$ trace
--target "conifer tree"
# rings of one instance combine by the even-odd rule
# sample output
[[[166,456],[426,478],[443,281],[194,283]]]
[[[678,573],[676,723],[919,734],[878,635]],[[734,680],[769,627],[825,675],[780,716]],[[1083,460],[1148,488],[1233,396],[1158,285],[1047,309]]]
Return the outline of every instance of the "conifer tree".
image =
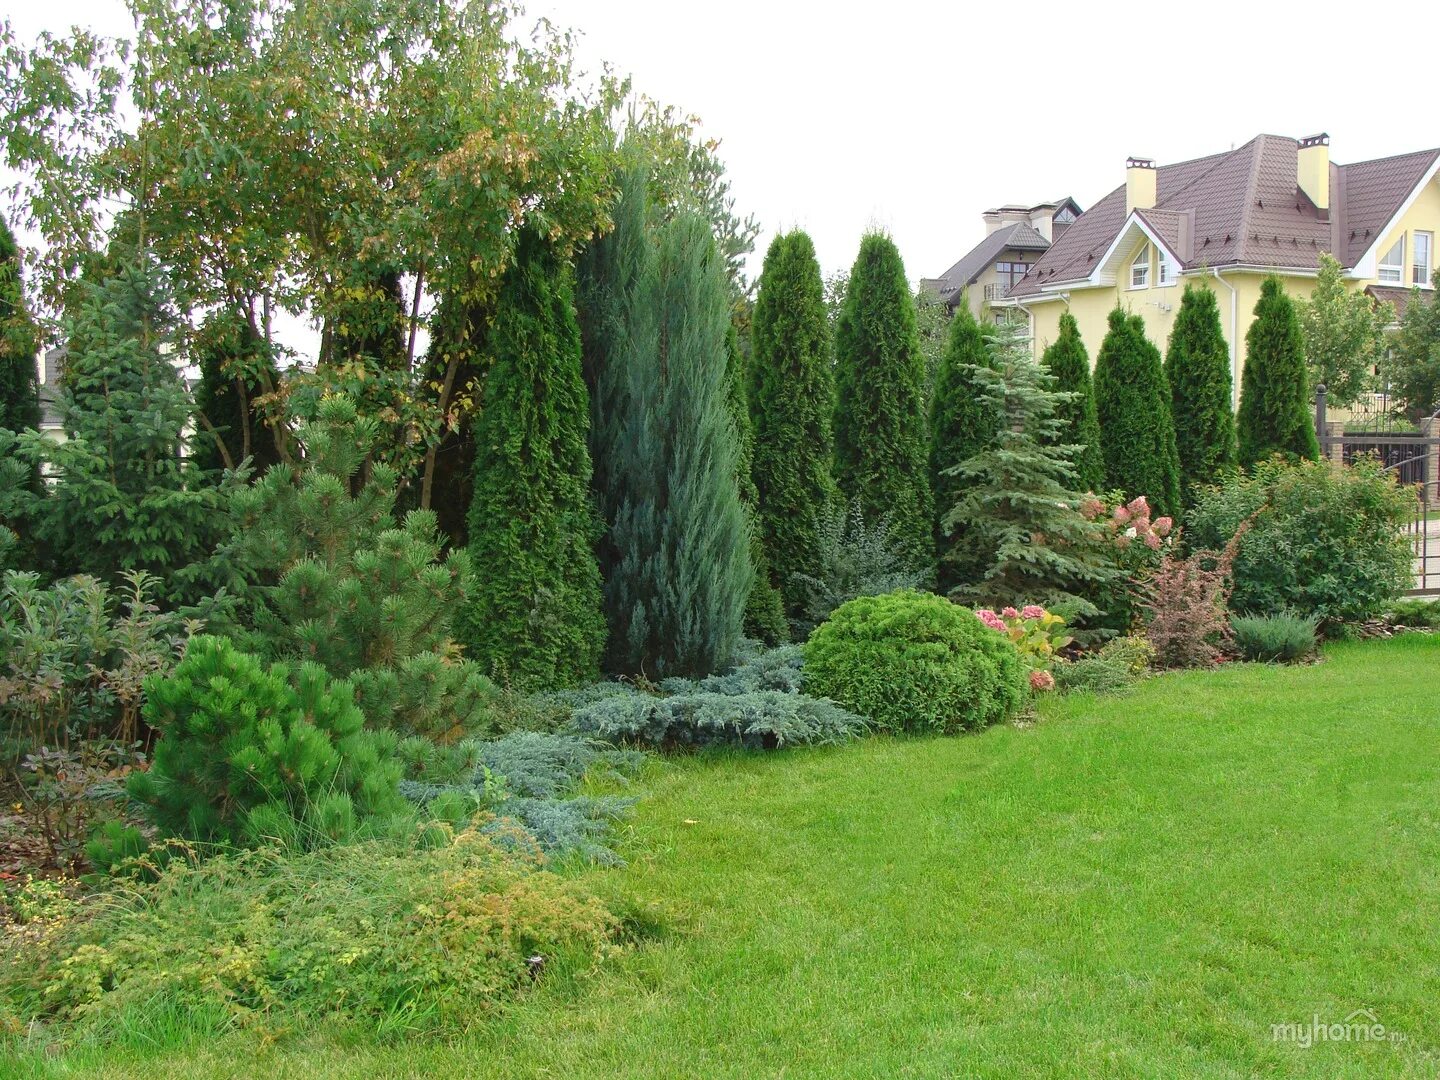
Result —
[[[1188,507],[1199,487],[1219,482],[1236,464],[1236,443],[1230,363],[1215,295],[1209,288],[1186,286],[1168,345],[1165,371],[1170,388],[1183,500]]]
[[[223,509],[231,483],[206,484],[201,469],[181,456],[182,439],[191,416],[189,396],[166,351],[174,326],[174,313],[157,275],[146,266],[120,263],[110,278],[84,283],[81,302],[68,321],[66,369],[59,405],[68,440],[56,444],[37,435],[20,445],[36,464],[46,463],[56,478],[46,497],[35,500],[29,510],[29,527],[50,571],[60,576],[86,572],[106,579],[122,570],[145,570],[161,578],[165,600],[175,603],[198,600],[214,591],[215,582],[207,576],[224,527]]]
[[[805,589],[794,575],[819,573],[818,529],[821,518],[838,496],[832,473],[834,386],[823,284],[812,241],[803,231],[776,236],[768,249],[758,287],[752,330],[754,352],[751,369],[750,402],[755,434],[752,474],[759,498],[761,533],[773,580],[784,597],[788,614],[797,614],[805,601]]]
[[[596,674],[605,632],[594,546],[598,530],[589,499],[591,460],[586,443],[589,405],[581,369],[581,345],[568,269],[538,234],[522,231],[513,263],[503,277],[490,336],[492,363],[486,377],[480,414],[475,422],[475,482],[469,514],[469,550],[476,575],[476,595],[463,609],[457,634],[486,671],[521,687],[571,685]]]
[[[260,476],[281,457],[274,428],[256,401],[279,382],[278,371],[249,322],[230,313],[217,313],[206,320],[197,336],[194,350],[201,377],[194,394],[197,429],[192,441],[192,454],[197,464],[208,471],[236,467],[250,458],[252,476]]]
[[[745,611],[744,626],[746,635],[773,646],[789,640],[789,630],[782,596],[770,579],[769,567],[760,533],[758,495],[751,471],[754,452],[754,431],[749,411],[745,360],[733,321],[727,333],[727,408],[736,433],[737,455],[736,472],[739,495],[745,509],[750,537],[749,547],[754,576]]]
[[[21,274],[21,255],[13,235],[4,221],[0,219],[0,428],[16,432],[39,427],[39,413],[36,358],[39,339],[36,328],[25,307]]]
[[[1104,460],[1089,357],[1073,316],[1067,311],[1060,316],[1057,339],[1045,349],[1042,359],[1045,366],[1056,381],[1056,389],[1074,396],[1057,402],[1056,418],[1060,421],[1059,437],[1061,442],[1079,445],[1074,461],[1077,482],[1082,491],[1099,492],[1104,488]]]
[[[958,526],[982,573],[978,581],[958,586],[951,595],[970,603],[996,607],[1035,604],[1061,609],[1072,620],[1095,615],[1098,610],[1083,596],[1087,588],[1113,575],[1094,555],[1094,527],[1079,511],[1081,496],[1074,488],[1074,458],[1079,446],[1058,441],[1065,423],[1056,415],[1063,398],[1052,375],[1032,357],[1028,346],[1013,329],[1005,329],[996,343],[996,365],[973,367],[980,398],[1001,419],[994,441],[946,471],[962,481],[960,498],[945,514],[946,525]]]
[[[966,479],[950,470],[994,443],[1000,419],[991,402],[982,395],[978,368],[994,369],[994,354],[967,303],[957,304],[950,326],[946,348],[940,359],[930,409],[930,475],[936,510],[935,537],[939,566],[939,586],[944,593],[974,576],[979,569],[965,565],[966,548],[945,520],[964,492]]]
[[[1118,307],[1109,315],[1109,328],[1097,358],[1094,381],[1107,488],[1120,490],[1128,497],[1144,495],[1157,514],[1177,515],[1181,506],[1178,457],[1171,411],[1170,394],[1158,349],[1146,338],[1141,317],[1127,315]]]
[[[908,561],[919,568],[932,565],[933,497],[930,490],[925,422],[926,372],[916,327],[915,305],[897,246],[881,233],[866,234],[849,277],[835,335],[837,402],[835,430],[837,481],[841,493],[869,521],[887,520],[892,538]]]
[[[1319,446],[1307,394],[1307,380],[1302,331],[1296,310],[1278,278],[1272,276],[1265,279],[1246,338],[1246,363],[1242,374],[1240,407],[1237,419],[1239,460],[1247,468],[1277,453],[1311,460],[1319,458]]]
[[[738,493],[736,433],[729,417],[726,338],[729,325],[729,286],[706,219],[684,211],[658,227],[638,282],[624,348],[607,362],[621,366],[629,384],[623,407],[624,433],[618,457],[607,465],[617,497],[610,532],[619,557],[605,583],[605,603],[610,635],[607,665],[613,672],[700,677],[729,664],[741,636],[744,611],[752,580],[747,523]]]

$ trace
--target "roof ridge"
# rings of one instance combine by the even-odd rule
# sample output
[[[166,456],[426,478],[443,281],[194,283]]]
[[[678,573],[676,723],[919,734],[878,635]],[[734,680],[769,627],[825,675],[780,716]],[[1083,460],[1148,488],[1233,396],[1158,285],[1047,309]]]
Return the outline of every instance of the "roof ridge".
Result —
[[[1240,209],[1240,217],[1236,242],[1236,251],[1237,255],[1244,250],[1245,237],[1249,234],[1253,208],[1255,203],[1261,162],[1263,161],[1265,147],[1264,142],[1269,136],[1261,134],[1251,141],[1259,144],[1251,157],[1249,174],[1246,181],[1245,196]]]
[[[1196,175],[1166,198],[1167,202],[1180,198],[1186,192],[1207,178],[1222,165],[1233,159],[1235,155],[1246,149],[1265,136],[1261,135],[1251,139],[1241,146],[1234,149],[1207,156],[1215,159],[1214,163]],[[1163,169],[1207,160],[1203,157],[1184,162],[1176,163],[1176,166],[1162,166]],[[1258,160],[1258,156],[1252,152],[1252,171],[1254,161]]]
[[[1355,166],[1375,164],[1399,159],[1425,155],[1435,156],[1440,154],[1440,147],[1424,149],[1351,162],[1337,163],[1337,167],[1343,169]]]

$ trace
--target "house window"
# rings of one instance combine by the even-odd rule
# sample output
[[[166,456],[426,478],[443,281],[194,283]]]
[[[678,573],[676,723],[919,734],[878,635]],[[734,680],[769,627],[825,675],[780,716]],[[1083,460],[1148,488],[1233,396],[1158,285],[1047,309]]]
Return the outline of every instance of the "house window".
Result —
[[[1402,235],[1395,244],[1380,260],[1378,270],[1378,281],[1403,284],[1404,278],[1404,236]]]
[[[995,264],[997,279],[1003,290],[1007,290],[1021,280],[1030,268],[1031,264],[1022,262],[1002,261]]]
[[[1067,208],[1059,211],[1053,218],[1054,222],[1062,224],[1067,224],[1072,223],[1075,219],[1074,214]]]
[[[1420,287],[1427,287],[1431,284],[1433,233],[1416,231],[1414,235],[1413,248],[1413,285]]]
[[[1133,262],[1131,268],[1131,289],[1146,288],[1149,284],[1150,264],[1150,250],[1148,244],[1143,244]]]
[[[1174,265],[1164,252],[1157,247],[1156,251],[1157,257],[1157,284],[1162,286],[1172,284],[1174,280]]]

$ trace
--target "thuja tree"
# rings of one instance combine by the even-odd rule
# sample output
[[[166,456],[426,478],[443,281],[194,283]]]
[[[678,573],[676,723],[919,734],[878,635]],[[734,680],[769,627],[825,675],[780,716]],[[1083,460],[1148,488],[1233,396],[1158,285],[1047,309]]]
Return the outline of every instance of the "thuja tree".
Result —
[[[1181,507],[1178,457],[1171,411],[1170,394],[1159,352],[1146,336],[1140,316],[1128,316],[1118,307],[1109,315],[1109,328],[1097,358],[1094,379],[1097,414],[1100,423],[1106,486],[1132,496],[1145,495],[1156,513],[1176,515]]]
[[[983,384],[978,374],[980,368],[994,369],[995,357],[967,303],[958,304],[951,322],[946,348],[940,359],[930,407],[930,474],[936,510],[935,536],[939,566],[939,586],[946,592],[975,575],[976,568],[967,564],[967,546],[959,542],[954,525],[946,522],[951,510],[960,500],[968,480],[952,469],[993,444],[1001,420],[991,401],[980,392]]]
[[[1165,371],[1170,390],[1183,499],[1190,506],[1199,487],[1220,482],[1237,464],[1237,455],[1229,351],[1223,335],[1216,296],[1209,288],[1186,286],[1168,345]]]
[[[504,275],[489,336],[492,360],[484,382],[480,414],[475,423],[475,480],[468,522],[469,550],[476,574],[476,594],[463,608],[457,634],[487,671],[519,687],[573,685],[596,674],[605,636],[599,572],[593,548],[598,531],[590,501],[591,460],[587,445],[588,401],[581,369],[581,347],[568,268],[542,238],[528,229],[521,235],[514,262]]]
[[[373,458],[379,424],[372,416],[359,416],[352,400],[339,396],[323,399],[315,416],[299,425],[295,436],[304,453],[299,465],[275,465],[260,481],[232,496],[233,532],[230,550],[247,574],[243,626],[230,628],[232,636],[266,659],[316,661],[332,676],[352,680],[360,707],[373,725],[442,737],[483,726],[496,689],[475,664],[460,661],[451,634],[453,613],[464,604],[474,584],[467,554],[459,550],[444,555],[433,512],[413,511],[397,521],[395,469]]]
[[[606,467],[616,495],[614,516],[607,524],[618,555],[605,582],[605,606],[610,635],[606,666],[616,672],[687,676],[704,675],[730,663],[741,635],[743,615],[753,573],[749,553],[749,533],[736,482],[737,448],[727,400],[728,283],[706,220],[695,214],[680,214],[658,229],[636,288],[624,348],[608,361],[623,368],[629,388],[620,405],[625,427],[618,454]]]
[[[1057,389],[1072,396],[1057,403],[1056,417],[1060,422],[1058,436],[1061,442],[1079,446],[1074,461],[1077,483],[1082,490],[1097,492],[1104,488],[1104,462],[1100,429],[1091,372],[1090,359],[1073,316],[1067,311],[1060,316],[1057,338],[1044,350],[1042,363],[1055,379]]]
[[[36,369],[38,334],[25,306],[21,276],[21,255],[13,235],[5,222],[0,219],[0,429],[19,431],[37,427],[39,422]]]
[[[745,357],[740,345],[738,332],[732,322],[727,335],[727,407],[735,431],[737,451],[736,466],[737,489],[746,514],[750,538],[749,548],[754,575],[744,614],[745,634],[769,645],[777,645],[789,639],[789,629],[782,597],[770,578],[769,565],[760,535],[758,493],[751,473],[754,453],[754,430],[749,411]]]
[[[1063,610],[1072,620],[1095,615],[1098,609],[1083,596],[1086,589],[1111,577],[1111,572],[1094,556],[1094,526],[1080,513],[1073,461],[1078,445],[1059,442],[1063,422],[1056,412],[1067,396],[1056,389],[1056,379],[1032,357],[1027,344],[1011,329],[997,341],[997,366],[974,368],[979,396],[1001,420],[995,441],[946,471],[963,481],[963,493],[945,515],[946,525],[958,526],[982,573],[977,581],[957,587],[951,595],[966,602],[997,607],[1036,604]]]
[[[56,478],[45,497],[34,499],[26,514],[36,545],[54,574],[88,573],[106,578],[122,570],[145,570],[158,576],[167,601],[194,600],[212,591],[212,556],[223,531],[224,508],[230,484],[208,485],[200,468],[180,455],[185,430],[191,419],[189,396],[166,351],[175,317],[156,275],[145,266],[125,265],[101,283],[89,283],[67,329],[67,359],[60,409],[68,439],[57,444],[32,433],[22,438],[19,450],[36,463],[45,463]]]
[[[1273,276],[1265,278],[1246,339],[1246,361],[1242,376],[1240,406],[1237,419],[1239,462],[1247,468],[1277,453],[1300,459],[1318,459],[1319,449],[1310,403],[1302,331],[1295,307],[1279,279]]]
[[[287,434],[260,401],[279,382],[279,374],[262,341],[246,320],[229,313],[218,313],[205,320],[194,341],[194,353],[201,377],[195,392],[195,415],[197,430],[192,441],[193,456],[200,467],[210,470],[233,469],[249,459],[252,474],[261,474],[279,459]]]
[[[926,372],[916,327],[915,306],[898,249],[889,237],[873,232],[865,236],[849,277],[835,335],[837,402],[835,425],[836,468],[839,490],[868,520],[888,519],[892,539],[911,562],[920,567],[932,563],[933,499],[929,483],[925,424]]]
[[[752,472],[759,498],[761,533],[772,577],[785,600],[788,613],[797,613],[806,597],[795,574],[812,574],[820,570],[817,531],[821,517],[838,495],[832,473],[834,387],[824,289],[813,245],[808,235],[798,231],[776,237],[768,249],[759,283],[752,325],[753,348],[749,401],[756,434]]]

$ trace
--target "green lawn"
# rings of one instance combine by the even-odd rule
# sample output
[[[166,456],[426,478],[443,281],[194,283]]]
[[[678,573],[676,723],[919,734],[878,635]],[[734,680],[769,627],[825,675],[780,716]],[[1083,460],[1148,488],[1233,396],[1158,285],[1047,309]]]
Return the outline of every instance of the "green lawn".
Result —
[[[252,1035],[153,1056],[141,1049],[67,1056],[27,1067],[42,1075],[251,1077],[607,1077],[1437,1076],[1440,1066],[1440,636],[1331,646],[1322,665],[1287,669],[1237,666],[1215,673],[1158,677],[1128,697],[1050,699],[1035,726],[951,739],[870,741],[829,750],[696,758],[663,766],[635,817],[628,869],[590,873],[603,892],[655,900],[670,910],[666,932],[590,975],[557,974],[504,1014],[450,1043],[419,1039],[380,1047],[355,1033],[289,1034],[260,1049]],[[1272,1039],[1271,1024],[1341,1021],[1363,1007],[1404,1041],[1320,1043],[1308,1049]]]

